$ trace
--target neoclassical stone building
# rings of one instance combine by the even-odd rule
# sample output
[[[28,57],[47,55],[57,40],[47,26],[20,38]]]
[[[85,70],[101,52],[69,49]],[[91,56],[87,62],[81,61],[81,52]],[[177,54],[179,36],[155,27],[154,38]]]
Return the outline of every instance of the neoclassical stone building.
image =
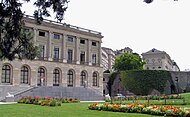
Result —
[[[154,48],[148,51],[149,52],[142,53],[142,56],[146,63],[144,66],[144,69],[155,70],[160,70],[175,71],[180,71],[180,69],[175,61],[170,58],[169,54],[168,54],[164,51],[162,51],[158,50]]]
[[[25,30],[34,34],[34,40],[35,44],[39,46],[41,51],[41,56],[32,61],[28,60],[0,61],[0,85],[21,86],[52,86],[75,87],[90,87],[97,90],[101,92],[103,91],[103,69],[101,65],[101,44],[103,36],[98,32],[78,27],[70,25],[63,23],[59,23],[47,20],[44,20],[41,25],[37,25],[32,17],[28,16],[23,19],[25,23]]]

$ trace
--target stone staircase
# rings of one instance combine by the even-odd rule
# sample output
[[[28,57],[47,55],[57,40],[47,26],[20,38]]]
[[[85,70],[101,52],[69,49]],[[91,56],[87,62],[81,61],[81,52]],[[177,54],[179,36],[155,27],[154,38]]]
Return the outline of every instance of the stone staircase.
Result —
[[[5,99],[8,94],[8,93],[12,95],[14,95],[25,92],[26,91],[33,89],[35,87],[27,86],[19,86],[5,85],[1,85],[0,88],[0,101],[5,101]]]
[[[45,96],[58,97],[70,99],[69,98],[75,99],[79,99],[81,101],[100,101],[104,100],[104,96],[103,98],[102,93],[95,89],[90,88],[78,87],[60,87],[62,86],[57,87],[53,87],[47,86],[49,87],[45,86],[47,87],[36,87],[32,88],[29,90],[24,91],[16,94],[14,95],[15,97],[15,101],[16,101],[21,98],[23,97],[21,96]]]

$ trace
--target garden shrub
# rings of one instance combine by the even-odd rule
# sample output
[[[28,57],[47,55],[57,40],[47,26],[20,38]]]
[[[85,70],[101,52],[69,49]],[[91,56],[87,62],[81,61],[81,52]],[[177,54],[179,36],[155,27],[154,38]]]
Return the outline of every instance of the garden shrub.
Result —
[[[150,94],[153,90],[154,89],[158,90],[160,93],[164,93],[164,89],[168,80],[170,82],[170,84],[174,84],[172,80],[172,79],[171,75],[169,71],[161,70],[133,70],[129,71],[122,71],[121,74],[121,80],[122,82],[124,87],[131,92],[132,92],[137,95],[146,95]]]

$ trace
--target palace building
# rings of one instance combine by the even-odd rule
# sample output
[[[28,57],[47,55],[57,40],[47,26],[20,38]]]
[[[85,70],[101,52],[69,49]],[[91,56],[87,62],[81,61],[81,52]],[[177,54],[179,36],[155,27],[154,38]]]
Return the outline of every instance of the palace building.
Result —
[[[63,23],[60,23],[48,20],[44,20],[40,25],[36,24],[34,17],[27,16],[23,18],[25,25],[25,30],[34,34],[33,40],[35,44],[39,46],[41,51],[41,55],[34,60],[19,60],[7,61],[9,60],[0,61],[0,86],[24,86],[28,87],[33,86],[48,86],[77,87],[88,87],[101,92],[103,91],[103,68],[101,65],[102,58],[101,57],[101,44],[103,36],[98,32],[78,27]]]

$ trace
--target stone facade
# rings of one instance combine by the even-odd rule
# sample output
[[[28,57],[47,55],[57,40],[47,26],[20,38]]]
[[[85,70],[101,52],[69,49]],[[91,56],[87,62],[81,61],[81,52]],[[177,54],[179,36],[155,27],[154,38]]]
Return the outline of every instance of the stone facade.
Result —
[[[101,57],[102,52],[101,51],[101,44],[103,36],[98,32],[66,24],[54,22],[48,20],[44,20],[41,25],[37,25],[32,17],[27,16],[23,19],[25,23],[25,30],[34,34],[34,41],[36,45],[40,47],[41,51],[41,55],[32,61],[28,60],[1,61],[0,64],[1,69],[0,70],[0,85],[12,85],[17,86],[15,85],[34,86],[53,86],[76,87],[90,87],[98,90],[103,93],[103,68],[101,65],[102,58]]]
[[[157,50],[158,49],[153,48],[153,49],[147,52],[143,53],[142,54],[143,60],[145,60],[146,64],[144,65],[144,69],[155,70],[160,70],[175,71],[180,71],[180,70],[176,62],[174,62],[166,52]]]

